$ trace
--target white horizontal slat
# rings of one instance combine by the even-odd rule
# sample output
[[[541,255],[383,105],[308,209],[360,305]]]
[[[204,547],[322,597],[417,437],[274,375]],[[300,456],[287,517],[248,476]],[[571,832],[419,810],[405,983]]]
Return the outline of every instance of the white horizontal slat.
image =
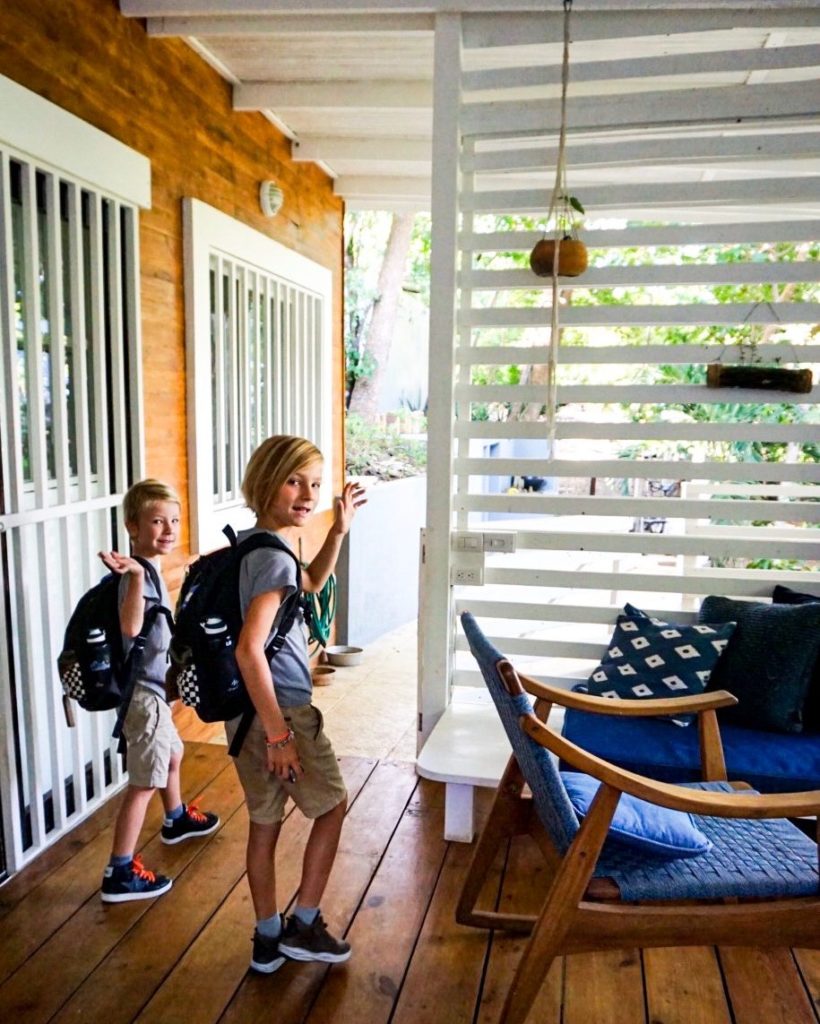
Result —
[[[816,115],[816,96],[802,83],[766,83],[711,87],[668,90],[601,96],[568,96],[566,113],[568,132],[574,134],[585,131],[702,125],[706,109],[711,123],[735,125],[740,119],[757,123],[784,117],[810,118]],[[462,105],[460,123],[463,134],[478,138],[548,131],[560,122],[560,99],[551,99],[529,104],[516,101],[469,102]]]
[[[676,422],[632,423],[581,421],[558,421],[556,427],[556,439],[595,439],[640,441],[653,440],[697,441],[772,441],[807,443],[820,441],[820,424],[797,423],[793,424],[755,423]],[[456,438],[497,439],[517,438],[538,439],[547,437],[547,425],[543,422],[511,420],[502,422],[458,420],[453,426]]]
[[[603,166],[610,168],[619,167],[700,164],[723,164],[732,161],[750,162],[783,158],[785,148],[790,157],[813,157],[819,155],[820,137],[816,132],[795,132],[774,135],[765,127],[757,131],[747,129],[744,133],[715,135],[687,133],[685,137],[671,139],[666,132],[660,137],[649,134],[641,140],[615,141],[604,139],[571,143],[567,152],[567,158],[574,172],[583,168]],[[464,150],[460,165],[465,173],[541,171],[556,165],[557,147],[516,146],[516,140],[509,140],[505,147],[474,151]]]
[[[627,305],[571,306],[561,309],[560,318],[563,326],[579,327],[656,326],[689,325],[737,326],[744,324],[813,324],[820,320],[820,303],[782,303],[712,303],[665,305]],[[461,328],[498,327],[547,327],[550,321],[549,306],[537,307],[501,307],[461,310],[458,323]]]
[[[580,682],[588,679],[589,672],[580,671],[575,675],[562,675],[546,673],[528,673],[529,676],[537,681],[556,688],[570,690]],[[479,671],[467,669],[455,669],[452,674],[453,686],[480,688],[486,692],[486,685]]]
[[[631,520],[635,517],[672,517],[690,519],[707,519],[715,513],[715,502],[710,500],[606,496],[580,496],[532,494],[493,494],[467,495],[460,493],[454,499],[455,511],[510,513],[523,513],[534,516],[561,516],[565,515],[616,516]],[[737,522],[760,520],[764,505],[761,501],[743,500],[722,503],[720,519]],[[797,501],[788,503],[789,522],[820,523],[820,502]],[[769,517],[774,518],[776,509],[771,502],[766,504]]]
[[[606,552],[620,554],[642,554],[664,556],[709,556],[713,558],[735,558],[811,559],[820,558],[820,541],[811,531],[798,527],[781,530],[770,527],[751,527],[742,531],[735,526],[725,528],[723,534],[718,527],[698,527],[697,536],[670,532],[648,533],[577,532],[573,530],[516,533],[516,550],[529,550],[579,552]]]
[[[820,400],[820,386],[815,386],[808,394],[795,394],[790,392],[758,389],[710,388],[705,385],[573,385],[559,386],[558,401],[562,403],[643,404],[679,404],[683,403],[720,404],[728,401],[767,404],[777,401],[798,404],[817,404]],[[456,388],[455,399],[467,402],[545,402],[546,388],[534,385],[461,385]]]
[[[762,284],[810,283],[820,281],[820,262],[802,260],[791,262],[762,262],[707,264],[645,264],[637,266],[592,266],[578,277],[559,277],[561,289],[630,288],[693,285]],[[463,270],[458,277],[461,287],[474,290],[547,289],[552,287],[552,277],[536,276],[528,267],[496,270]]]
[[[743,364],[746,360],[747,350],[738,344],[716,345],[562,345],[557,360],[562,365],[647,365],[660,364],[693,365],[721,362],[727,365]],[[549,360],[548,346],[472,346],[457,347],[455,358],[458,366],[485,365],[533,365],[546,364]],[[779,365],[820,363],[820,345],[761,344],[755,349],[761,363],[775,363]]]
[[[642,246],[718,245],[749,244],[772,242],[800,242],[813,241],[820,237],[820,220],[806,220],[753,223],[719,223],[667,224],[656,226],[632,226],[621,229],[596,229],[584,230],[583,239],[590,249]],[[494,231],[490,232],[462,232],[459,237],[459,246],[462,252],[508,251],[529,252],[543,235],[543,231]]]
[[[503,637],[488,635],[487,639],[506,654],[513,655],[544,657],[580,658],[598,661],[606,646],[604,642],[575,642],[556,640],[544,640],[515,637]],[[463,634],[458,633],[456,637],[456,651],[469,651],[469,646]]]
[[[527,603],[520,601],[491,600],[475,597],[462,597],[456,600],[456,612],[458,616],[464,611],[469,611],[478,618],[508,619],[512,621],[567,622],[590,624],[614,624],[616,616],[622,611],[621,605],[576,605],[560,603]],[[697,612],[681,610],[674,612],[675,621],[689,623],[697,621]],[[647,614],[662,618],[670,614],[668,610],[644,607]]]
[[[725,570],[721,569],[688,574],[670,573],[630,573],[621,575],[617,582],[622,591],[628,583],[629,590],[637,592],[706,595],[715,592],[716,582],[721,582],[721,592],[734,594],[738,597],[761,597],[761,592],[770,595],[772,586],[777,583],[797,588],[805,574],[798,572],[781,572],[767,571],[764,576],[759,570]],[[519,587],[567,588],[568,576],[564,570],[485,568],[485,585],[507,585]],[[616,579],[611,572],[584,572],[570,575],[572,588],[598,590],[611,590]]]
[[[684,460],[634,459],[595,459],[579,460],[532,458],[461,457],[454,460],[454,473],[461,475],[499,476],[534,475],[545,477],[602,477],[618,479],[665,479],[695,481],[736,481],[744,484],[753,481],[785,481],[820,484],[820,463],[752,462],[695,462]],[[820,500],[820,486],[815,496]]]
[[[778,46],[763,50],[742,50],[675,54],[631,59],[577,62],[572,66],[572,84],[648,77],[682,75],[687,77],[708,72],[721,72],[740,71],[746,74],[754,70],[811,67],[820,62],[816,46]],[[495,90],[561,83],[561,67],[558,63],[521,68],[490,68],[463,72],[462,85],[464,91]]]

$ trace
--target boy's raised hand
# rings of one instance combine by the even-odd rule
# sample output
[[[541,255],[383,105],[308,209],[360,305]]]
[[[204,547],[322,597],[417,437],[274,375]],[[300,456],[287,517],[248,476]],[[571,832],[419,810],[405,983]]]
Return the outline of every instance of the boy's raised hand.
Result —
[[[137,575],[144,575],[144,568],[137,560],[129,556],[123,555],[115,551],[106,552],[101,550],[98,554],[98,556],[107,568],[116,573],[123,575],[130,573]]]
[[[334,528],[337,533],[346,534],[349,530],[357,509],[368,501],[365,495],[365,489],[357,482],[348,482],[344,487],[342,495],[335,500],[335,510]]]

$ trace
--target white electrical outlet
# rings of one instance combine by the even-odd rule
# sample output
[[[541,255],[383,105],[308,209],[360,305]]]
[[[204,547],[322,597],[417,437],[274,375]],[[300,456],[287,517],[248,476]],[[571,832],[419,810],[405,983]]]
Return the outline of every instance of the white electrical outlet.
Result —
[[[451,582],[453,585],[474,586],[479,586],[483,584],[483,569],[479,566],[453,566],[451,572]]]
[[[482,552],[484,549],[484,540],[482,534],[463,531],[454,533],[452,537],[452,542],[453,550],[463,552]]]
[[[485,552],[506,553],[511,553],[516,551],[516,534],[511,531],[499,531],[497,532],[485,532],[483,535],[483,549]]]

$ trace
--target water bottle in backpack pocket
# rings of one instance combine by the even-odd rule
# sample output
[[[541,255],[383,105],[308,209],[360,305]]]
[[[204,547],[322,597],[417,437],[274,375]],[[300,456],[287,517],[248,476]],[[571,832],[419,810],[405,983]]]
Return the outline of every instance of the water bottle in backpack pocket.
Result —
[[[201,719],[207,722],[227,720],[244,712],[248,707],[249,702],[236,661],[234,639],[225,621],[217,616],[211,616],[198,623],[188,647],[171,649],[172,665],[166,685],[175,685],[184,704],[193,707]]]

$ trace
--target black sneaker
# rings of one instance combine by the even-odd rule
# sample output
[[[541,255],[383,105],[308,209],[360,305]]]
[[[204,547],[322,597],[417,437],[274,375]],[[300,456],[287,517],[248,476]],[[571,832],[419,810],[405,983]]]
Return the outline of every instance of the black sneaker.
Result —
[[[112,903],[151,898],[161,895],[172,887],[172,879],[145,869],[140,858],[136,855],[129,865],[115,867],[110,865],[105,868],[101,892],[102,901]]]
[[[351,955],[350,943],[333,937],[329,932],[320,913],[311,924],[307,925],[294,915],[289,918],[279,942],[279,951],[289,958],[300,961],[318,961],[328,963],[337,963],[346,961]]]
[[[209,835],[217,829],[220,823],[219,817],[211,812],[200,812],[194,803],[190,805],[183,805],[183,813],[176,819],[164,818],[161,834],[162,842],[170,845],[175,844],[190,838]]]
[[[260,973],[271,974],[280,968],[285,961],[285,957],[280,953],[279,946],[281,935],[274,938],[266,936],[255,930],[253,937],[253,948],[250,966],[252,970]],[[283,926],[284,922],[280,915]]]

